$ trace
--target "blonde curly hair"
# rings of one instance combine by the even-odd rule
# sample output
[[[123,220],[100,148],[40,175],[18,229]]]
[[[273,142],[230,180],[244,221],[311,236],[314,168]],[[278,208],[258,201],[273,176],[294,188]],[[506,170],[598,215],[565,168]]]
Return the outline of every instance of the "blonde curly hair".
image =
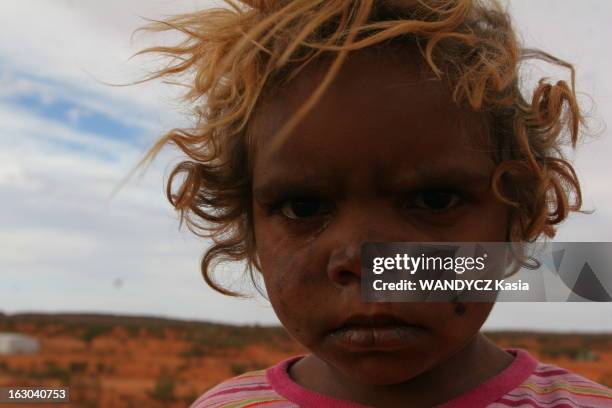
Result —
[[[252,279],[254,266],[259,270],[254,237],[251,195],[251,151],[253,143],[248,131],[249,121],[261,100],[297,75],[303,67],[319,58],[327,58],[332,62],[324,77],[309,99],[280,129],[277,136],[280,143],[314,105],[334,78],[350,51],[391,43],[417,49],[436,76],[451,86],[454,102],[485,114],[491,126],[490,142],[497,167],[491,179],[491,187],[498,199],[512,207],[508,241],[533,241],[542,235],[553,237],[557,226],[572,211],[579,211],[582,203],[580,184],[572,165],[562,156],[561,145],[576,146],[583,121],[575,94],[575,74],[573,66],[542,51],[523,48],[517,39],[508,13],[495,0],[224,0],[229,7],[217,7],[152,22],[141,29],[155,32],[176,30],[186,37],[176,46],[156,46],[138,52],[169,57],[168,64],[145,79],[181,77],[188,89],[184,99],[196,105],[196,123],[192,128],[172,129],[156,142],[141,163],[151,160],[167,144],[175,144],[187,157],[169,174],[166,195],[188,228],[199,236],[211,239],[213,245],[204,252],[201,267],[205,281],[215,290],[228,295],[240,295],[217,283],[210,273],[218,262],[246,260]],[[552,83],[542,78],[528,99],[521,92],[520,64],[528,60],[539,60],[566,68],[571,80]]]

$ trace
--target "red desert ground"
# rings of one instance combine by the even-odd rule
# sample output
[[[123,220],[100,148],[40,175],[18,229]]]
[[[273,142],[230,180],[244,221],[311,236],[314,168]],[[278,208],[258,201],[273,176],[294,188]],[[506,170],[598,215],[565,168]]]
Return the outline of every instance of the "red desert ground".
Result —
[[[160,318],[95,315],[0,314],[0,335],[22,334],[20,338],[34,340],[33,349],[15,350],[0,350],[0,386],[70,386],[71,404],[35,404],[39,408],[46,406],[101,407],[185,407],[204,391],[222,380],[249,370],[263,368],[289,356],[304,353],[303,349],[288,337],[281,327],[234,326],[192,321],[169,320]],[[488,332],[489,337],[503,347],[516,347],[526,349],[541,360],[565,367],[595,381],[612,386],[612,334],[564,334],[513,332]]]

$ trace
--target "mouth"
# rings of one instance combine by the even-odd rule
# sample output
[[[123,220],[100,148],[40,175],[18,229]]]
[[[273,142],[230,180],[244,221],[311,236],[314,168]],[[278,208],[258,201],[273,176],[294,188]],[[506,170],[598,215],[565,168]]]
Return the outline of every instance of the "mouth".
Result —
[[[407,322],[392,315],[382,314],[377,315],[355,315],[346,320],[338,327],[329,333],[329,337],[341,347],[354,351],[394,351],[412,346],[421,340],[427,329],[420,325]]]

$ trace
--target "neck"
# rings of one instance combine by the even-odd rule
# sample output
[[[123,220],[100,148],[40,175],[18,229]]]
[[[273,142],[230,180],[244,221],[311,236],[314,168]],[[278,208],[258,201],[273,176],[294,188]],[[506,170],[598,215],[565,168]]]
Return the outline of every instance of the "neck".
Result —
[[[409,401],[412,407],[429,407],[449,401],[470,390],[502,371],[511,363],[512,357],[489,340],[479,332],[460,350],[431,369],[405,382],[389,385],[370,385],[356,383],[322,360],[313,355],[309,355],[291,367],[290,376],[299,384],[308,389],[337,398],[349,400],[371,406],[399,406]]]

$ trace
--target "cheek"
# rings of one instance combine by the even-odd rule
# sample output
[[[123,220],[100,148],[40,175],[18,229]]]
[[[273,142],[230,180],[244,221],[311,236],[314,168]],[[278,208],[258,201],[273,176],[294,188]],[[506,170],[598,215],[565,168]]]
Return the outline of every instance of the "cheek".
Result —
[[[272,223],[260,222],[256,229],[257,251],[267,292],[272,306],[280,321],[290,334],[307,347],[312,340],[311,334],[317,332],[312,326],[313,316],[320,315],[323,303],[318,295],[321,291],[317,290],[324,270],[324,257],[315,250],[313,243],[297,248],[291,245],[285,234],[280,231]]]
[[[416,350],[409,350],[397,360],[402,361],[415,361],[411,365],[399,364],[389,366],[389,376],[397,375],[404,378],[410,378],[430,369],[443,360],[457,352],[470,342],[479,331],[486,319],[493,305],[492,303],[477,302],[463,303],[464,310],[462,314],[455,312],[457,305],[449,302],[421,302],[417,303],[407,303],[401,306],[406,316],[414,315],[419,316],[421,322],[426,322],[430,331],[427,339]]]
[[[477,302],[449,303],[439,303],[424,303],[420,304],[423,308],[422,313],[431,324],[431,327],[443,348],[445,344],[454,347],[463,344],[479,331],[486,320],[493,306],[493,303]]]

